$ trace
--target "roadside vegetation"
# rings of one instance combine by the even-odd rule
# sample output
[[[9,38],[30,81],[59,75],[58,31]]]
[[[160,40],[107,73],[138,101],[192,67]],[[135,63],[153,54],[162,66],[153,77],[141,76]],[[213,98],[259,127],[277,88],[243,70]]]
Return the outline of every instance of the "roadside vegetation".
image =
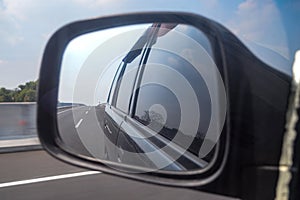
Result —
[[[38,79],[37,81],[30,81],[26,83],[23,86],[22,84],[20,85],[16,88],[12,90],[4,88],[5,87],[0,88],[0,102],[35,102],[36,100],[36,92],[38,83]]]

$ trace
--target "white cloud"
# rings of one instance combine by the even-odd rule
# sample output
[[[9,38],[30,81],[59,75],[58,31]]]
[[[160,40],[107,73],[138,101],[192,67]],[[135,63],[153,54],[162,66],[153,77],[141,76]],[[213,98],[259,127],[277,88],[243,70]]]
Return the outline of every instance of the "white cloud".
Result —
[[[0,33],[0,44],[5,45],[7,44],[13,46],[20,42],[23,38],[20,32],[20,27],[15,19],[6,12],[6,10],[0,8],[0,22],[1,26]]]
[[[2,0],[7,13],[12,16],[16,19],[21,21],[36,20],[41,18],[43,19],[46,15],[48,20],[54,20],[54,19],[68,16],[69,13],[73,14],[77,11],[79,18],[84,12],[84,15],[88,15],[89,11],[93,15],[95,10],[104,10],[105,8],[104,6],[110,7],[113,5],[117,6],[119,4],[123,4],[124,1],[121,2],[117,0],[54,0],[50,1],[32,0],[24,0],[20,1],[16,0]],[[75,15],[72,15],[74,19]]]
[[[24,11],[26,7],[30,6],[32,2],[27,0],[28,1],[19,1],[3,0],[3,2],[5,9],[5,13],[10,16],[16,19],[17,20],[24,20],[26,17]]]
[[[114,1],[119,1],[117,0],[73,0],[74,2],[79,4],[83,6],[88,6],[90,7],[104,5],[110,3],[112,3]]]
[[[1,59],[8,62],[1,62],[1,74],[5,74],[5,77],[0,77],[0,85],[3,86],[11,87],[21,81],[28,80],[33,80],[37,78],[37,73],[39,69],[39,65],[45,45],[50,36],[59,28],[64,25],[73,21],[89,18],[109,13],[116,12],[119,6],[124,4],[125,1],[120,2],[104,0],[54,0],[50,1],[32,0],[0,0],[0,51]],[[20,76],[16,76],[16,71],[20,72]]]
[[[238,5],[235,15],[227,24],[232,31],[243,39],[254,42],[261,45],[270,47],[274,50],[283,55],[287,57],[288,56],[286,35],[284,31],[285,30],[282,24],[281,17],[279,12],[275,4],[272,0],[246,0]]]
[[[205,1],[200,2],[203,4],[200,6],[203,6],[208,9],[211,9],[219,5],[217,4],[219,3],[218,0],[207,0]]]
[[[253,0],[248,0],[238,5],[238,11],[247,10],[251,10],[256,9],[257,5],[255,1]]]
[[[277,11],[275,5],[271,2],[259,3],[254,0],[247,0],[240,4],[236,12],[236,18],[233,19],[231,23],[235,28],[236,31],[243,35],[246,39],[253,40],[260,40],[265,34],[266,29],[270,28],[270,25],[273,26],[273,23],[277,21],[279,13]]]

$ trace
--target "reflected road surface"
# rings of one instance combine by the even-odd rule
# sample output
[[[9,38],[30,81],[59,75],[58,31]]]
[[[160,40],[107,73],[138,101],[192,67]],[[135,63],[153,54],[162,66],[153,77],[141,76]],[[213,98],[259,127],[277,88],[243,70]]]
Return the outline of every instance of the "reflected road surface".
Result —
[[[95,107],[85,106],[79,106],[81,107],[76,107],[58,112],[58,129],[63,142],[73,151],[79,154],[90,156],[97,158],[104,158],[105,152],[104,154],[105,140],[106,136],[104,135],[103,131],[100,126],[96,113]]]

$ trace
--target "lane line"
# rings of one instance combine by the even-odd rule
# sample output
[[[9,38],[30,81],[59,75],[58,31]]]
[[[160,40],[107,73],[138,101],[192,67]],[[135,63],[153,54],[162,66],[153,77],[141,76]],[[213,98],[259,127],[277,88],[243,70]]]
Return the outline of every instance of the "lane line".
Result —
[[[85,114],[86,114],[87,116],[88,112],[87,110]]]
[[[15,186],[29,184],[43,182],[55,180],[70,178],[78,177],[83,176],[99,174],[102,172],[94,171],[84,171],[86,172],[82,172],[67,174],[60,175],[45,177],[33,179],[24,180],[20,181],[16,181],[3,183],[0,183],[0,188]]]
[[[76,124],[75,128],[78,128],[82,122],[83,120],[84,119],[80,119],[80,121]]]

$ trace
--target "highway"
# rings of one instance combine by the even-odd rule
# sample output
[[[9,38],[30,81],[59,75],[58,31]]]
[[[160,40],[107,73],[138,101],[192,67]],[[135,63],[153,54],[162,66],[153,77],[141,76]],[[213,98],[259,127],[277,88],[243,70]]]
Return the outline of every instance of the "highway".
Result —
[[[37,151],[31,151],[10,153],[0,154],[1,165],[0,166],[0,200],[45,200],[62,199],[66,200],[97,199],[115,199],[132,200],[136,199],[151,200],[156,200],[161,199],[168,200],[191,199],[220,200],[233,199],[192,190],[166,187],[158,186],[125,179],[108,175],[102,173],[87,175],[91,172],[65,164],[51,157],[42,149]],[[68,176],[59,176],[61,175],[70,175]]]
[[[190,199],[223,200],[230,199],[224,197],[192,190],[167,187],[143,183],[109,175],[72,166],[57,160],[49,155],[43,150],[30,150],[30,145],[27,151],[12,151],[9,153],[0,153],[0,200],[38,200],[42,199],[45,200],[62,199],[66,200],[93,199],[119,199],[127,200],[139,199],[148,200],[167,199],[165,200]],[[82,106],[71,109],[60,110],[58,116],[58,123],[62,138],[67,144],[72,146],[73,150],[89,156],[100,157],[103,153],[103,135],[102,130],[99,126],[94,107],[86,107]],[[18,138],[27,137],[26,130],[29,126],[35,128],[33,117],[29,117],[25,124],[20,124],[25,130],[21,130],[20,127],[17,127],[18,132],[13,136]],[[3,120],[3,115],[1,125],[4,129],[9,119]],[[30,114],[36,108],[30,105],[30,109],[25,108]],[[16,115],[18,115],[22,109],[16,108]],[[19,120],[21,116],[10,118]],[[11,138],[7,133],[4,138]],[[13,124],[9,124],[9,128],[13,128]],[[22,111],[25,117],[27,113]]]

